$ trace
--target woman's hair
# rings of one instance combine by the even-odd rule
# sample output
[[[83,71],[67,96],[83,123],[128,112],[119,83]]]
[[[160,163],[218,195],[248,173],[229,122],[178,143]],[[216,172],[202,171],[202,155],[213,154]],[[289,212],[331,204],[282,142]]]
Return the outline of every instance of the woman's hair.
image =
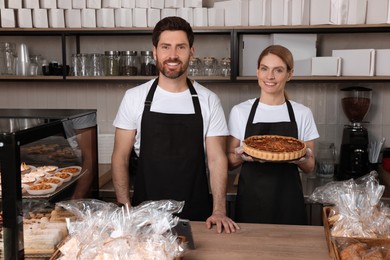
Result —
[[[289,73],[294,67],[294,62],[292,53],[286,47],[279,45],[271,45],[262,51],[258,59],[257,67],[259,68],[261,62],[264,57],[269,54],[273,54],[277,56],[286,64],[287,70]]]
[[[159,21],[154,28],[152,36],[152,42],[154,47],[157,47],[160,36],[162,32],[167,30],[172,31],[184,31],[187,35],[187,36],[190,48],[191,47],[193,46],[194,38],[194,34],[190,24],[185,20],[182,18],[174,16],[170,16],[172,17],[167,17]]]

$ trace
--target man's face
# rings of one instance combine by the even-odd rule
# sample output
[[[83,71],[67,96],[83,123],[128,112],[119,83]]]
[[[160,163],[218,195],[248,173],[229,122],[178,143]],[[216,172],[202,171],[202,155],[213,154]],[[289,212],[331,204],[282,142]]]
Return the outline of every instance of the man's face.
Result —
[[[157,68],[161,74],[168,78],[173,79],[177,78],[181,76],[186,73],[188,67],[189,61],[193,55],[194,49],[190,48],[186,33],[183,31],[165,31],[161,33],[159,41],[157,47],[153,48]]]

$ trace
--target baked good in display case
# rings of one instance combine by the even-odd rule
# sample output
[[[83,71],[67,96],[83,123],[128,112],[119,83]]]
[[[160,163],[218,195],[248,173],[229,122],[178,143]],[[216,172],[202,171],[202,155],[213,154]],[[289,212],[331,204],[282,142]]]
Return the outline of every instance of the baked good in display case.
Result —
[[[80,174],[82,169],[80,166],[69,166],[67,167],[66,167],[58,169],[58,172],[61,173],[69,173],[73,176],[76,176]]]
[[[55,165],[43,165],[39,166],[29,165],[22,161],[21,165],[21,169],[28,169],[28,171],[21,171],[22,191],[24,196],[28,195],[33,197],[42,196],[46,197],[52,195],[77,180],[82,173],[82,167],[76,165],[60,168]]]
[[[304,156],[306,152],[306,144],[302,141],[295,138],[277,135],[256,135],[246,138],[243,142],[243,146],[244,152],[248,155],[253,157],[257,159],[274,162],[281,161],[287,161],[296,160]]]

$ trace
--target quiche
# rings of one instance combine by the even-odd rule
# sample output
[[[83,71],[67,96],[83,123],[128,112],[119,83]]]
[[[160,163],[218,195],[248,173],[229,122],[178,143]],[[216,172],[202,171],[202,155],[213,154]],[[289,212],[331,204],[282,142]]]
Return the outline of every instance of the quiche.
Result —
[[[258,159],[269,161],[286,161],[295,160],[305,155],[306,151],[306,144],[302,141],[295,138],[277,135],[256,135],[248,137],[244,140],[243,145],[244,152],[248,155]]]

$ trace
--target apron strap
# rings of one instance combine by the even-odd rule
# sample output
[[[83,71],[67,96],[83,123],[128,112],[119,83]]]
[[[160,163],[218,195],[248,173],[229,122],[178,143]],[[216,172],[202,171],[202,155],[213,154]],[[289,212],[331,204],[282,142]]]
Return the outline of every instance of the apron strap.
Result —
[[[150,111],[153,98],[154,94],[158,84],[158,78],[159,80],[158,76],[154,81],[151,87],[145,100],[144,107],[145,110]]]
[[[292,106],[288,99],[286,99],[286,103],[290,119],[291,122],[296,122],[294,113],[292,107]]]
[[[257,98],[252,106],[250,113],[248,117],[246,128],[246,129],[250,129],[249,128],[253,123],[254,117],[258,106],[259,100],[259,98]]]
[[[199,100],[198,95],[190,79],[188,78],[186,79],[188,87],[192,97],[195,114],[201,114],[201,108]],[[149,91],[144,103],[144,109],[148,111],[150,111],[153,98],[155,91],[158,85],[158,79],[160,78],[156,78],[153,83]]]

